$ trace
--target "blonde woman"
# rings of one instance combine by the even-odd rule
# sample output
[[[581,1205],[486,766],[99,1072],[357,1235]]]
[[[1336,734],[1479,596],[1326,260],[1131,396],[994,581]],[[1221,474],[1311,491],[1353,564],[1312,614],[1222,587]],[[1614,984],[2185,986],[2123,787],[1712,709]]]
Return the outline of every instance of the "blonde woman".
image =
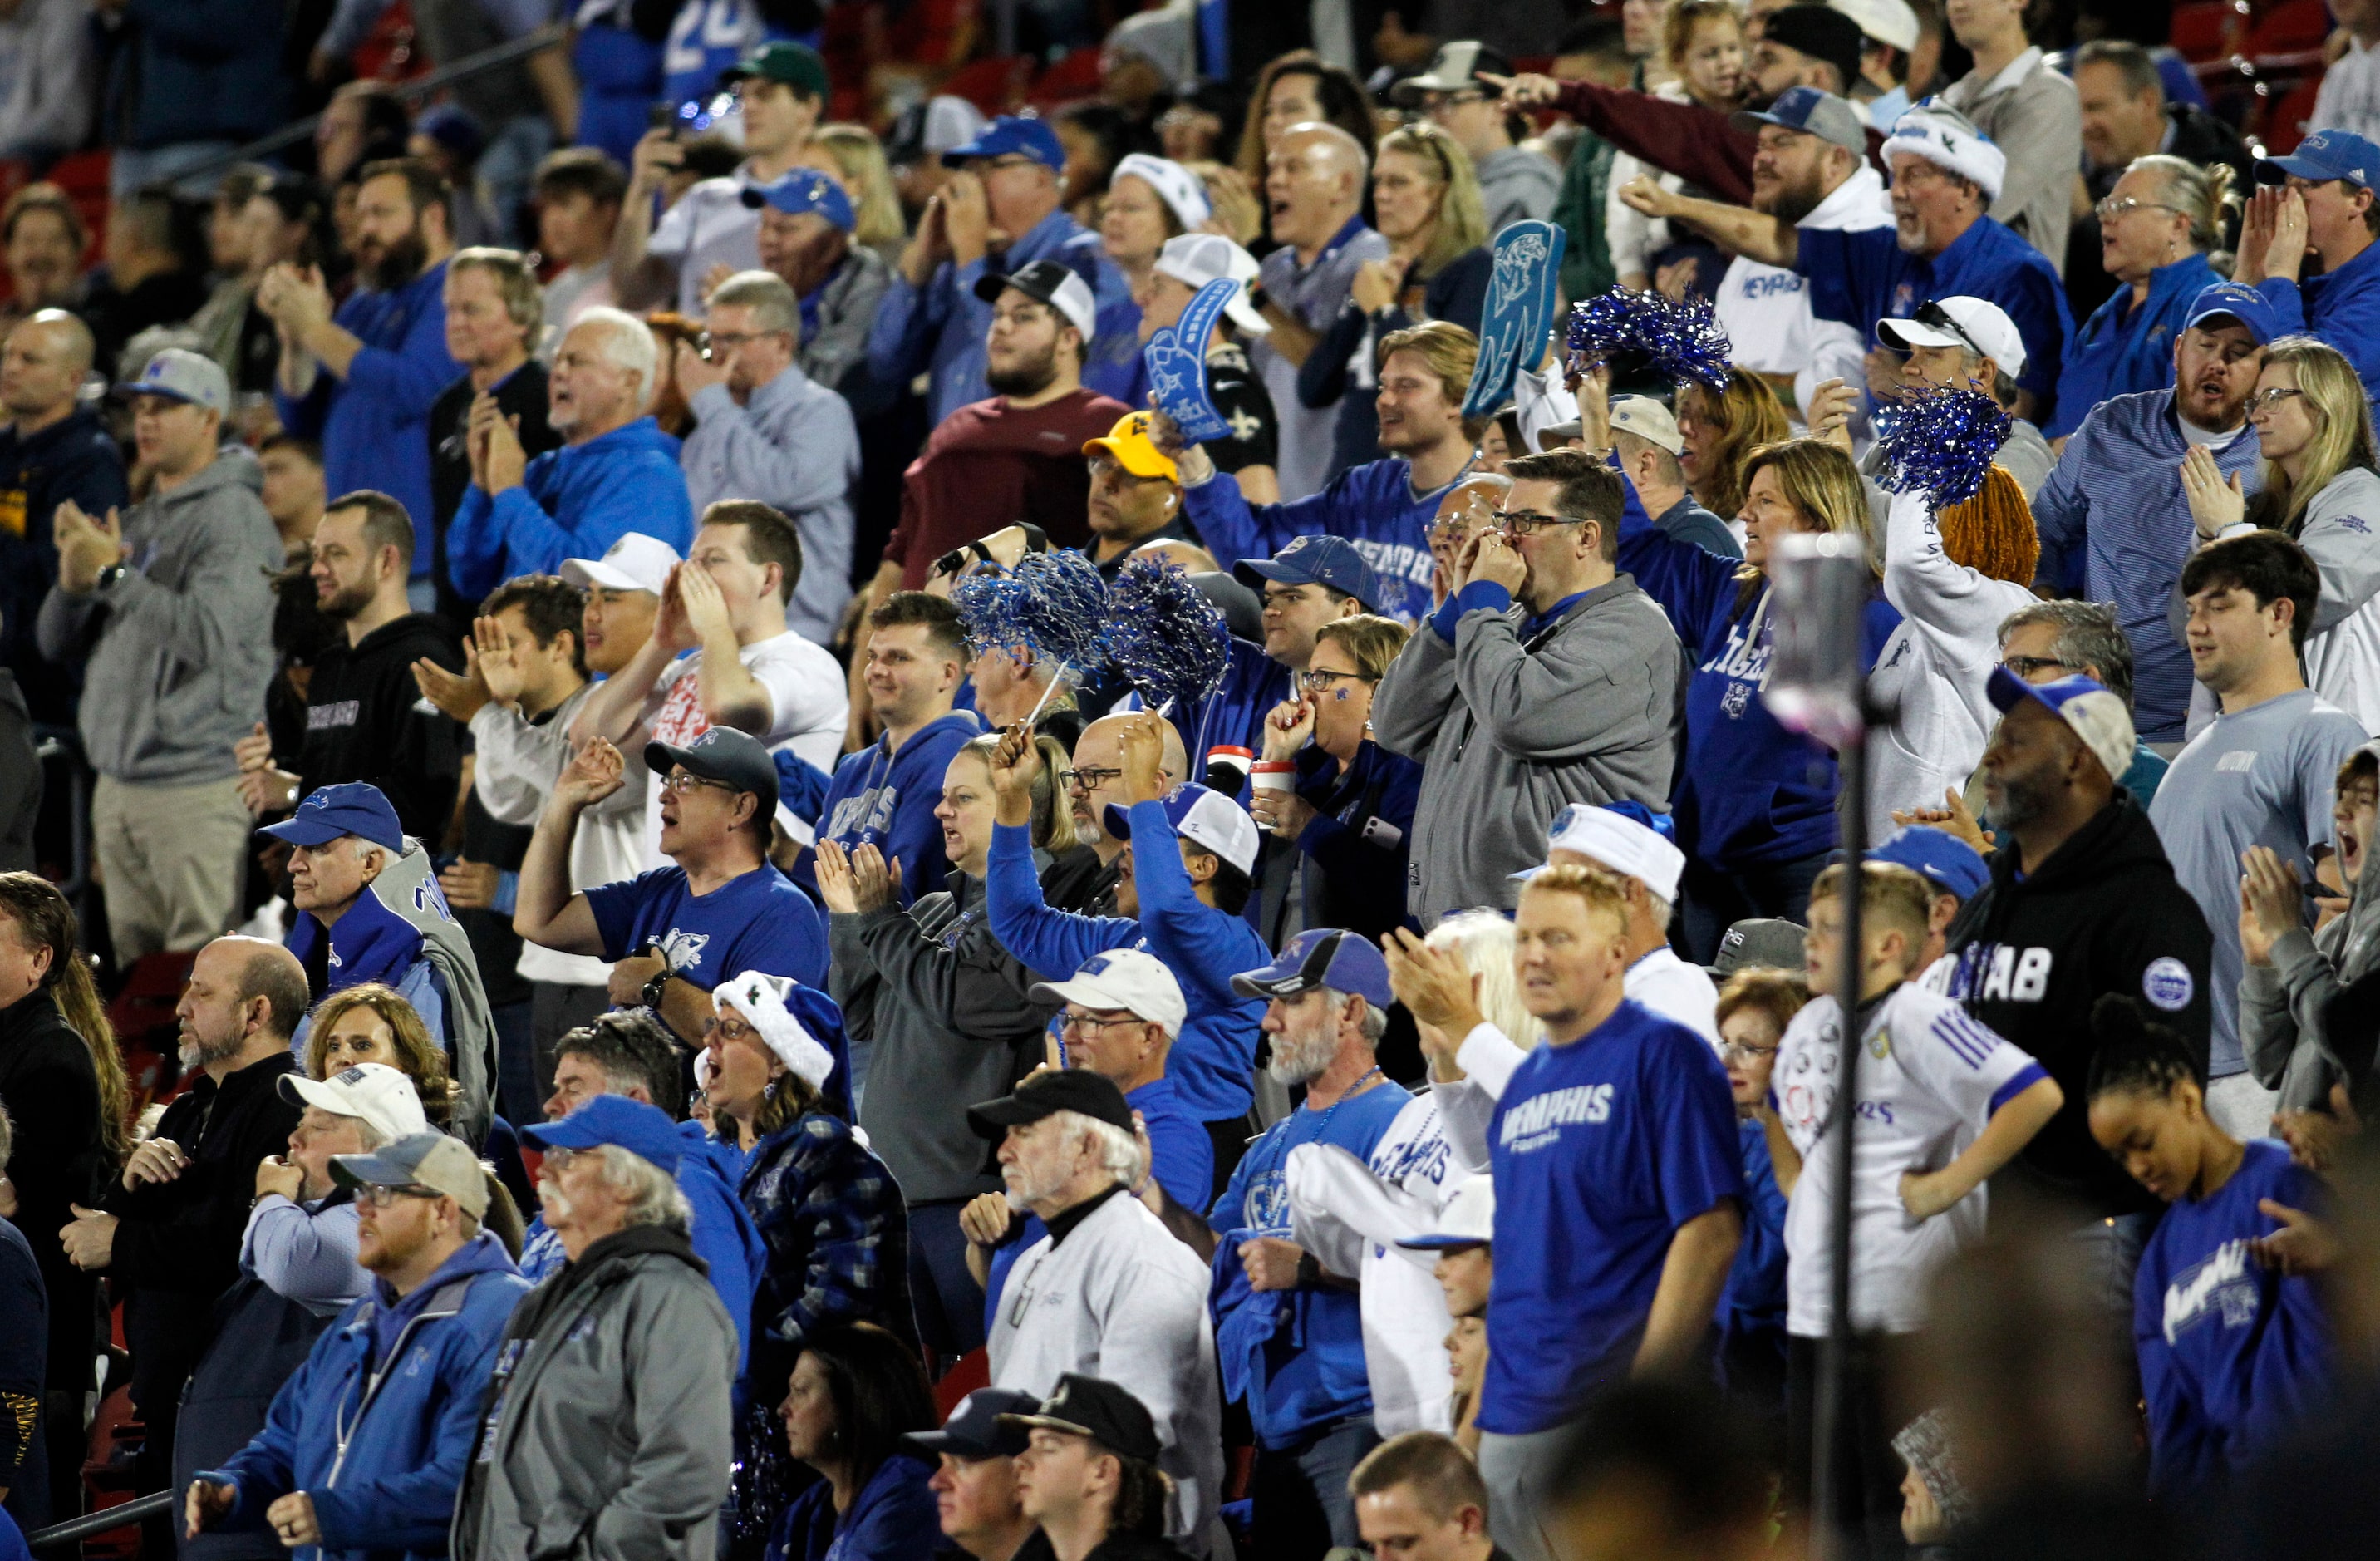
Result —
[[[1868,507],[1859,474],[1849,454],[1825,439],[1807,437],[1762,445],[1743,464],[1744,557],[1740,563],[1678,541],[1649,526],[1621,534],[1619,567],[1665,607],[1694,665],[1686,700],[1686,742],[1675,805],[1678,842],[1689,858],[1682,883],[1690,958],[1707,965],[1729,924],[1750,916],[1802,920],[1811,884],[1836,844],[1837,765],[1832,752],[1780,726],[1763,700],[1774,651],[1775,610],[1765,564],[1782,538],[1801,532],[1866,534]],[[1871,671],[1900,616],[1878,590],[1867,602],[1861,628],[1861,670]]]
[[[2352,714],[2367,732],[2380,728],[2380,549],[2374,548],[2374,529],[2380,526],[2380,483],[2368,400],[2353,367],[2340,352],[2312,336],[2285,337],[2270,345],[2249,408],[2262,454],[2260,491],[2251,498],[2237,473],[2226,483],[2205,446],[2193,446],[2181,464],[2181,478],[2197,531],[2193,552],[2236,527],[2260,526],[2280,530],[2300,542],[2321,573],[2322,590],[2302,649],[2306,681],[2317,695]]]
[[[898,196],[883,146],[873,131],[860,124],[837,122],[817,128],[799,160],[833,177],[850,198],[856,215],[853,241],[875,250],[890,262],[895,260],[907,237]]]
[[[1372,167],[1374,224],[1391,247],[1388,258],[1364,262],[1354,276],[1349,299],[1298,371],[1298,398],[1308,408],[1340,407],[1334,438],[1337,470],[1379,458],[1376,418],[1378,341],[1424,320],[1448,322],[1477,335],[1493,266],[1479,187],[1469,155],[1453,137],[1435,125],[1419,122],[1383,136]]]
[[[1687,382],[1675,394],[1675,417],[1683,444],[1679,461],[1689,491],[1699,505],[1729,521],[1742,542],[1740,516],[1744,501],[1745,460],[1752,450],[1787,439],[1791,431],[1788,416],[1775,392],[1764,379],[1741,368],[1730,367],[1726,389],[1716,392],[1698,382]]]

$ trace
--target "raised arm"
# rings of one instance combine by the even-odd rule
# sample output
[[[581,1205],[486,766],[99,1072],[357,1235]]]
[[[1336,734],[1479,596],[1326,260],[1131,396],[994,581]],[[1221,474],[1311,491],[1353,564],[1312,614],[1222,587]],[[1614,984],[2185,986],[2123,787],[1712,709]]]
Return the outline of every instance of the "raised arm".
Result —
[[[587,896],[570,888],[570,849],[581,812],[622,787],[625,762],[616,747],[599,737],[585,744],[561,774],[536,826],[521,864],[513,925],[516,933],[530,943],[566,953],[599,957],[604,950],[602,936]]]
[[[1685,196],[1664,189],[1656,180],[1639,176],[1616,191],[1617,198],[1630,209],[1649,217],[1684,223],[1708,235],[1721,247],[1761,263],[1791,270],[1799,257],[1798,229],[1776,217],[1743,206]]]

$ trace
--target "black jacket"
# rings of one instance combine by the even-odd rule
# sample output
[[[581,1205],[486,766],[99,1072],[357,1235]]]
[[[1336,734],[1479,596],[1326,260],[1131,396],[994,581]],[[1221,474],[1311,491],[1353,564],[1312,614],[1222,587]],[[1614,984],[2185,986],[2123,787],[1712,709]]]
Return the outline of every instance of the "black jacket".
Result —
[[[446,556],[446,534],[471,481],[466,433],[468,411],[476,395],[468,373],[448,386],[432,404],[427,423],[430,458],[433,534],[433,572],[438,615],[460,628],[478,614],[479,603],[465,598],[450,583]],[[563,440],[548,424],[548,372],[544,365],[531,359],[497,385],[494,397],[501,412],[518,419],[517,433],[526,456],[530,458],[561,446]]]
[[[35,864],[35,837],[45,783],[31,716],[17,676],[0,666],[0,872],[33,871]]]
[[[279,1078],[298,1069],[293,1055],[283,1049],[228,1076],[220,1086],[206,1074],[165,1109],[153,1136],[174,1141],[189,1159],[178,1178],[124,1190],[120,1179],[111,1183],[103,1206],[119,1216],[108,1273],[125,1306],[125,1334],[133,1359],[132,1396],[146,1421],[164,1422],[213,1329],[212,1305],[239,1276],[238,1257],[261,1159],[282,1153],[301,1112],[278,1091]]]
[[[1948,990],[1973,1016],[2034,1056],[2065,1092],[2061,1111],[1999,1177],[2066,1199],[2095,1217],[2155,1210],[2159,1205],[2090,1138],[2085,1089],[2095,1048],[2089,1013],[2098,996],[2112,992],[2141,999],[2147,1016],[2181,1032],[2204,1078],[2209,1049],[2211,933],[2194,899],[2180,886],[2148,816],[2119,788],[2109,804],[2021,882],[2012,846],[1994,855],[1991,883],[1965,905],[1946,936],[1954,960]]]
[[[116,445],[92,413],[79,411],[21,439],[12,426],[0,425],[0,662],[15,671],[35,720],[51,725],[72,725],[80,672],[42,660],[35,643],[34,625],[42,599],[57,579],[58,557],[52,543],[54,515],[60,503],[70,498],[91,515],[103,517],[109,508],[129,506],[124,459]]]
[[[0,1099],[15,1126],[14,1146],[6,1169],[19,1199],[14,1221],[33,1249],[50,1299],[54,1322],[80,1317],[79,1346],[57,1338],[53,1345],[63,1357],[79,1347],[88,1369],[91,1279],[67,1262],[58,1234],[73,1218],[69,1205],[93,1206],[108,1172],[103,1142],[100,1091],[90,1049],[59,1012],[46,989],[0,1011]],[[68,1359],[55,1359],[53,1372],[68,1365]]]
[[[294,767],[307,794],[325,785],[360,781],[377,786],[387,796],[406,831],[437,849],[451,818],[460,775],[463,728],[424,702],[410,668],[422,656],[458,672],[464,664],[457,636],[431,615],[414,613],[382,626],[351,648],[341,639],[317,658],[308,690],[307,735]]]

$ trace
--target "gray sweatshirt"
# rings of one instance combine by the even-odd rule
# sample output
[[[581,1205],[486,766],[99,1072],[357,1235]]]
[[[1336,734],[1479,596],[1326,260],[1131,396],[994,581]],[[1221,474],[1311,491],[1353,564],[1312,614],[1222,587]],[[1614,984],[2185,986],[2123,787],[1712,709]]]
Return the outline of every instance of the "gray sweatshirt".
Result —
[[[1476,172],[1490,240],[1504,226],[1517,220],[1548,218],[1560,190],[1562,168],[1535,149],[1513,146],[1491,153],[1477,165]]]
[[[1373,713],[1374,737],[1383,747],[1425,763],[1410,852],[1408,909],[1427,928],[1449,909],[1515,904],[1512,873],[1543,863],[1550,818],[1564,805],[1632,799],[1666,811],[1683,726],[1684,652],[1666,616],[1627,574],[1581,595],[1560,620],[1523,641],[1527,608],[1518,604],[1500,613],[1479,606],[1462,614],[1451,646],[1427,622],[1413,635],[1379,686]]]
[[[233,747],[261,717],[274,663],[271,636],[274,601],[269,579],[285,564],[279,534],[260,499],[261,477],[253,458],[225,455],[171,492],[154,493],[121,516],[128,569],[115,584],[78,598],[53,585],[35,624],[39,648],[50,660],[67,663],[91,643],[79,726],[93,769],[121,783],[187,787],[232,777],[238,772]]]
[[[2298,539],[2320,573],[2321,590],[2303,650],[2305,680],[2321,697],[2354,716],[2368,733],[2380,732],[2380,547],[2375,547],[2373,528],[2380,523],[2380,475],[2363,467],[2342,471],[2310,499],[2302,515]]]
[[[1987,212],[2039,250],[2062,277],[2070,213],[2071,186],[2082,154],[2082,115],[2075,85],[2047,64],[2038,46],[2029,48],[1995,77],[1986,79],[1974,70],[1942,92],[1944,100],[1973,121],[2007,156],[2001,189]]]

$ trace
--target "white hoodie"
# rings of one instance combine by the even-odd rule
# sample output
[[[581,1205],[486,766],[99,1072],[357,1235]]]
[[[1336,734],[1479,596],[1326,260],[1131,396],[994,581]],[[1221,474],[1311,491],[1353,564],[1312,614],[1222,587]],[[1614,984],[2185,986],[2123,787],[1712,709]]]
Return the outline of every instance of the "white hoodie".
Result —
[[[1930,502],[1923,493],[1893,495],[1888,510],[1884,592],[1904,617],[1878,656],[1868,688],[1879,703],[1897,707],[1890,723],[1870,733],[1867,838],[1878,841],[1893,830],[1891,811],[1940,806],[1946,788],[1965,787],[1998,716],[1986,695],[1987,679],[1998,662],[1998,627],[2010,614],[2038,600],[2027,587],[1992,579],[1946,557]]]

